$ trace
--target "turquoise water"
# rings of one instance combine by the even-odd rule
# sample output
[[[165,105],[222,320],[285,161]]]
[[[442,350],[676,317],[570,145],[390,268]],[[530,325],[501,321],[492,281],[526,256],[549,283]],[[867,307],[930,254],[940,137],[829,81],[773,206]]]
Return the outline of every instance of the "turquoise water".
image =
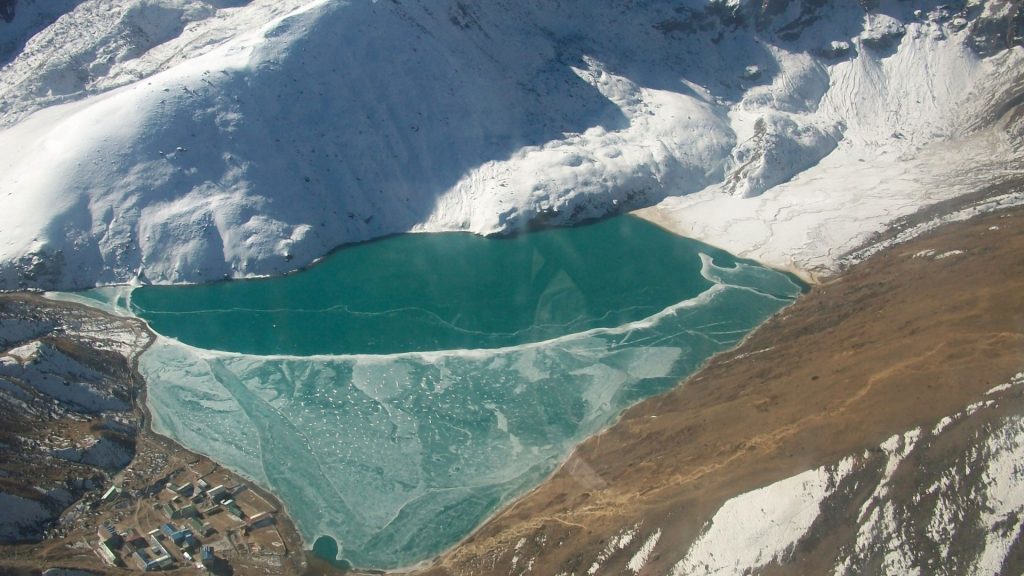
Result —
[[[132,293],[133,309],[157,331],[197,347],[255,354],[389,354],[401,352],[507,347],[639,320],[704,291],[712,284],[700,275],[699,250],[711,254],[725,266],[734,262],[727,254],[669,234],[636,218],[617,218],[578,228],[546,230],[509,239],[488,240],[469,234],[403,235],[339,250],[319,265],[289,277],[258,281],[228,282],[192,287],[146,287]]]
[[[139,367],[147,381],[154,428],[268,486],[282,499],[307,542],[338,543],[338,559],[361,567],[393,568],[428,559],[465,536],[501,504],[537,484],[582,440],[610,424],[625,406],[668,389],[714,353],[735,345],[748,331],[795,298],[802,288],[790,277],[668,233],[630,216],[584,227],[546,231],[509,240],[491,240],[459,234],[404,235],[340,250],[309,270],[283,278],[192,287],[136,289],[130,296],[99,292],[93,296],[123,301],[165,336],[142,356]],[[580,482],[600,486],[601,478],[581,475]]]

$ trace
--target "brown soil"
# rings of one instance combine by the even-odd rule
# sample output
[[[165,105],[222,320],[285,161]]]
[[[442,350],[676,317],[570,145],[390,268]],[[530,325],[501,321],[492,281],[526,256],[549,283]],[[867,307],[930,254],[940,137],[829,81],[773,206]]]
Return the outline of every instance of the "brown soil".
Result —
[[[707,519],[729,498],[872,446],[915,426],[925,426],[956,412],[1024,368],[1024,209],[1017,208],[946,226],[852,267],[840,277],[820,285],[756,331],[738,349],[719,355],[681,387],[629,409],[618,424],[584,443],[548,481],[495,516],[472,536],[417,574],[510,574],[518,558],[536,558],[533,574],[584,573],[612,535],[640,521],[664,528],[660,548],[685,551]],[[654,555],[642,573],[666,574],[676,559]],[[938,255],[958,249],[964,253],[939,259],[914,256],[927,249]],[[613,573],[625,567],[606,564],[601,573]]]
[[[284,507],[274,496],[240,476],[156,433],[150,428],[151,418],[146,405],[144,381],[137,368],[138,349],[132,362],[114,353],[87,349],[75,341],[74,330],[69,330],[54,341],[63,348],[77,350],[76,358],[84,362],[115,362],[124,368],[123,385],[134,398],[134,420],[144,423],[135,439],[135,456],[129,465],[111,478],[114,484],[124,489],[124,495],[114,502],[100,503],[99,496],[110,483],[90,492],[66,510],[56,531],[65,535],[35,543],[0,546],[0,574],[36,574],[49,567],[78,568],[101,574],[125,574],[136,572],[135,567],[113,567],[104,563],[94,551],[97,529],[106,521],[119,528],[140,526],[140,517],[149,528],[167,520],[152,508],[162,493],[160,485],[181,475],[212,475],[227,487],[245,483],[249,488],[238,501],[246,509],[248,500],[256,504],[250,509],[282,511]],[[307,569],[304,547],[299,533],[287,514],[278,513],[272,528],[264,528],[238,540],[240,545],[230,554],[229,567],[219,572],[239,574],[277,574],[286,576],[304,573]],[[118,322],[103,313],[77,304],[53,301],[32,293],[0,293],[0,300],[10,305],[23,305],[30,314],[41,309],[60,314],[65,318],[99,317]],[[38,460],[27,463],[26,476],[78,477],[83,474],[75,464],[60,462],[50,468],[42,468]],[[82,431],[65,430],[69,425],[60,420],[55,424],[17,420],[34,433],[51,432],[60,424],[65,436],[75,437],[87,433],[93,422],[75,422]],[[16,415],[0,414],[2,429],[11,432]],[[171,571],[177,573],[197,573],[193,566],[185,566]],[[80,513],[71,512],[85,502],[87,511]],[[129,319],[139,330],[147,330],[142,323]],[[276,547],[265,544],[277,541]],[[269,555],[261,550],[273,550]]]

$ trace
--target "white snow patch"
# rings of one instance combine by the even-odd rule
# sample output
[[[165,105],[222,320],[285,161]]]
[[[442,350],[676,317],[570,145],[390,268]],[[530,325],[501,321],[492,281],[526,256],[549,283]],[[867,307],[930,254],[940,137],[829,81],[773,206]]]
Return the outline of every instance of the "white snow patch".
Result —
[[[886,465],[879,481],[872,494],[861,507],[857,519],[860,526],[857,533],[854,554],[862,557],[880,540],[885,543],[884,548],[880,551],[883,555],[883,565],[888,573],[915,574],[919,572],[913,567],[913,562],[895,519],[896,511],[889,497],[889,486],[893,476],[902,461],[913,449],[921,435],[921,429],[917,428],[902,434],[893,435],[879,446],[887,456]],[[847,573],[852,558],[848,557],[836,567],[836,576]]]
[[[627,529],[624,529],[610,539],[598,556],[588,569],[587,574],[592,576],[597,573],[601,566],[617,552],[624,549],[630,545],[639,532],[639,523]]]
[[[970,404],[965,410],[964,413],[968,416],[972,415],[981,409],[989,407],[995,405],[995,400],[986,400]]]
[[[1014,382],[1008,382],[1003,384],[996,386],[988,390],[984,395],[991,395],[999,393],[1008,390],[1014,386]]]
[[[988,530],[984,550],[974,566],[974,574],[1000,574],[1004,560],[1008,555],[1011,547],[1020,537],[1022,525],[1018,517],[1024,509],[1024,465],[1021,460],[1024,453],[1024,417],[1016,416],[1007,419],[1002,426],[989,436],[986,449],[992,456],[986,463],[984,474],[986,490],[986,510],[981,517]],[[996,527],[999,523],[1005,524],[1002,528]],[[1007,525],[1008,519],[1013,521]]]
[[[915,226],[899,233],[892,239],[872,245],[864,249],[848,255],[844,260],[848,263],[853,263],[867,258],[885,249],[908,241],[947,223],[964,221],[979,215],[1001,209],[1024,205],[1024,190],[1001,195],[991,198],[949,214]]]
[[[936,436],[940,434],[950,425],[955,422],[955,418],[950,416],[943,417],[932,429],[931,432],[931,436]]]
[[[902,434],[893,435],[879,446],[887,456],[886,465],[881,479],[872,495],[861,508],[858,514],[858,521],[863,523],[866,516],[871,512],[875,511],[878,503],[884,501],[888,493],[889,482],[902,461],[913,448],[920,435],[921,429],[917,428]]]
[[[811,470],[731,499],[722,506],[686,554],[672,569],[671,576],[739,574],[785,558],[818,516],[820,505],[842,478],[852,470],[853,463],[845,461],[838,465]]]
[[[703,574],[752,574],[771,561],[786,562],[788,552],[821,512],[821,502],[835,491],[840,479],[849,478],[859,492],[864,474],[875,488],[860,510],[857,519],[859,526],[853,546],[844,546],[833,570],[836,576],[857,574],[881,561],[876,571],[888,574],[923,574],[922,553],[935,548],[940,558],[947,558],[953,541],[961,535],[966,523],[971,523],[970,534],[983,534],[983,549],[966,574],[999,574],[1008,555],[1021,536],[1020,516],[1024,514],[1024,416],[1010,416],[991,427],[980,428],[974,445],[968,447],[956,465],[937,465],[933,472],[925,461],[911,473],[925,474],[921,486],[909,495],[891,491],[894,476],[914,450],[931,450],[932,443],[921,443],[921,428],[891,436],[879,446],[885,456],[884,467],[879,472],[863,465],[877,457],[870,450],[845,459],[831,469],[831,482],[821,481],[829,467],[819,468],[730,500],[718,512],[695,543],[671,571],[672,576]],[[931,430],[931,438],[940,435],[950,424],[995,401],[986,399],[938,422]],[[909,520],[912,513],[925,513],[926,535],[922,535]],[[1010,379],[1015,384],[1024,383],[1024,372]],[[794,513],[784,509],[788,505],[805,508]],[[847,492],[836,496],[843,498],[854,496]],[[779,523],[778,518],[797,520]],[[1006,390],[1005,384],[993,390]]]
[[[39,341],[33,341],[8,350],[6,354],[16,359],[22,364],[30,362],[38,356],[42,343]]]
[[[662,534],[660,527],[648,538],[637,552],[628,562],[627,567],[635,574],[639,573],[648,560],[659,540]]]
[[[942,557],[946,555],[959,523],[958,512],[955,505],[940,495],[949,494],[953,484],[953,475],[948,472],[924,492],[931,494],[937,493],[941,496],[936,499],[936,505],[928,524],[928,538],[941,549]]]

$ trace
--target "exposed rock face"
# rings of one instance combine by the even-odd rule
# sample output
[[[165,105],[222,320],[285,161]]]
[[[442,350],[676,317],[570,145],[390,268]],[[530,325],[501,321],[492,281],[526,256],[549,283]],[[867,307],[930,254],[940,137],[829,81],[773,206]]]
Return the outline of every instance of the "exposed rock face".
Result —
[[[133,405],[136,384],[130,359],[149,342],[149,334],[139,322],[111,317],[77,306],[46,301],[36,296],[0,295],[0,502],[6,514],[0,515],[0,541],[12,542],[43,539],[66,508],[86,493],[104,487],[112,476],[131,461],[141,420]]]
[[[979,15],[968,23],[967,19],[962,16],[952,16],[959,19],[957,25],[962,26],[967,25],[970,33],[970,45],[979,55],[988,56],[1013,47],[1024,45],[1024,13],[1021,9],[1021,2],[1017,0],[1003,0],[982,4],[974,3],[968,13],[972,12]]]

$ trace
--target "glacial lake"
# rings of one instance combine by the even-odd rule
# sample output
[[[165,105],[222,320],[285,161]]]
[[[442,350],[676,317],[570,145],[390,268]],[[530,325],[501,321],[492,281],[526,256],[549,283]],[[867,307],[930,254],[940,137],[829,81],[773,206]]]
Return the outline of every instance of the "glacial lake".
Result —
[[[309,546],[324,535],[338,543],[339,557],[363,568],[397,568],[427,559],[459,541],[504,503],[541,482],[581,441],[611,424],[624,408],[674,386],[716,352],[732,347],[752,329],[797,297],[803,287],[792,277],[670,233],[637,218],[624,216],[581,227],[547,230],[507,239],[486,239],[466,234],[411,234],[345,247],[307,270],[274,279],[224,282],[210,285],[94,291],[91,296],[125,308],[147,321],[161,336],[139,361],[146,380],[154,429],[235,469],[279,495]]]

